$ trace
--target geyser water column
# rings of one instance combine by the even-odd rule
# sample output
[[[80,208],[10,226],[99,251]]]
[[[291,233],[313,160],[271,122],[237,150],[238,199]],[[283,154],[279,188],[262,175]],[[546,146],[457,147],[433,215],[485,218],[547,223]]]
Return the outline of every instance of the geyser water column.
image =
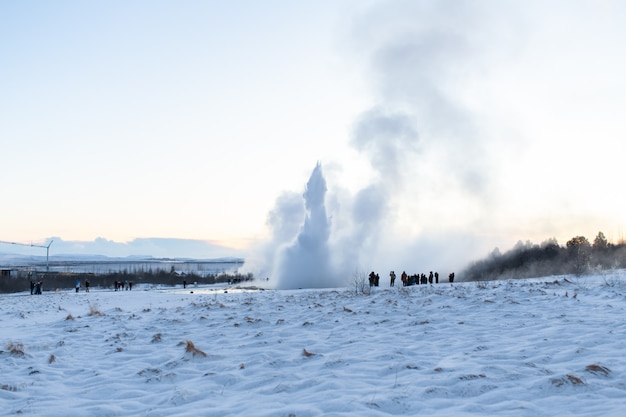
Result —
[[[326,184],[319,161],[308,180],[303,196],[305,205],[305,215],[303,223],[296,238],[293,242],[279,250],[275,259],[272,276],[273,286],[279,289],[318,288],[337,287],[339,283],[337,278],[331,267],[330,252],[328,245],[330,234],[330,223],[327,217],[325,205]]]

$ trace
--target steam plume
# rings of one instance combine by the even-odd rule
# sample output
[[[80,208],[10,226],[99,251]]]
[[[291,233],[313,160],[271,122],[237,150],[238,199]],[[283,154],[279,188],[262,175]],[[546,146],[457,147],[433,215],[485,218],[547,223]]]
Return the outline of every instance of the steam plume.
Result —
[[[350,144],[369,160],[374,180],[356,192],[335,188],[326,196],[326,183],[319,163],[313,171],[303,197],[292,194],[283,195],[269,218],[274,240],[267,246],[267,254],[275,253],[271,277],[276,288],[332,287],[346,284],[356,269],[374,270],[384,277],[391,269],[412,272],[439,271],[442,276],[455,270],[477,254],[470,249],[482,247],[466,224],[479,228],[494,186],[488,175],[491,159],[485,149],[489,144],[480,136],[472,114],[457,95],[471,79],[472,75],[483,70],[481,45],[494,35],[481,19],[483,3],[458,3],[451,11],[449,3],[418,1],[373,10],[360,16],[353,28],[358,51],[365,51],[366,66],[371,70],[376,103],[355,120]],[[302,225],[296,235],[290,230],[293,241],[276,251],[278,236],[287,237],[285,225],[293,225],[295,221]],[[332,225],[326,214],[326,198],[332,202]],[[463,201],[462,205],[451,200],[459,196]],[[466,223],[453,223],[457,218],[464,218]]]
[[[322,173],[321,166],[318,162],[309,179],[303,196],[305,204],[305,216],[304,221],[295,241],[278,252],[274,268],[272,279],[275,280],[274,286],[280,289],[303,288],[313,288],[334,287],[339,285],[336,274],[332,271],[328,244],[330,233],[330,222],[326,214],[325,199],[327,188],[325,179]]]

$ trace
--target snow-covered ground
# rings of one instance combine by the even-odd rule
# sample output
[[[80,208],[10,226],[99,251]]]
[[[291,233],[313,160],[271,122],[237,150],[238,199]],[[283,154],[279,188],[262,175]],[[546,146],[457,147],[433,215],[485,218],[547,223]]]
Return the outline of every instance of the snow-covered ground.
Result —
[[[370,295],[356,294],[353,288],[318,290],[250,291],[215,287],[178,289],[139,288],[132,291],[46,292],[42,295],[18,294],[0,295],[0,415],[69,416],[361,416],[410,415],[472,416],[479,415],[534,416],[626,416],[626,271],[616,271],[606,275],[578,279],[567,276],[528,280],[446,284],[389,288],[386,281]]]

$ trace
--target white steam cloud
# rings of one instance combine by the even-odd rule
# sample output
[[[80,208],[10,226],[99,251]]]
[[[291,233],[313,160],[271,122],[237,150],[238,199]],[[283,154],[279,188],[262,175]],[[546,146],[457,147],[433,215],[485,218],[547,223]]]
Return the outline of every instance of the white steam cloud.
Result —
[[[279,289],[336,287],[341,284],[331,267],[330,252],[328,244],[331,229],[325,206],[325,198],[327,190],[326,182],[322,172],[322,166],[318,163],[312,173],[308,182],[303,196],[305,204],[305,215],[303,224],[294,242],[278,251],[274,266],[272,277],[272,285]]]
[[[355,273],[375,270],[384,278],[391,270],[418,273],[438,270],[442,277],[459,268],[476,255],[470,248],[482,250],[474,234],[460,227],[439,227],[435,224],[424,224],[421,218],[454,218],[476,212],[475,224],[484,221],[480,210],[490,204],[489,193],[494,186],[488,175],[491,157],[484,151],[489,143],[480,137],[471,113],[455,95],[456,89],[465,82],[470,83],[473,74],[482,69],[480,44],[493,34],[480,18],[480,3],[455,2],[452,11],[448,2],[403,2],[401,8],[376,9],[362,15],[354,26],[356,50],[363,51],[371,72],[377,103],[359,116],[354,125],[350,144],[369,160],[374,176],[370,184],[355,192],[331,188],[328,196],[321,165],[316,166],[308,182],[303,197],[296,194],[283,194],[268,219],[273,239],[265,247],[266,269],[270,276],[270,284],[277,288],[333,287],[347,285]],[[447,195],[463,195],[464,207],[455,206]],[[399,223],[400,218],[411,221],[412,230],[405,230]],[[332,209],[329,218],[326,207],[327,199]]]

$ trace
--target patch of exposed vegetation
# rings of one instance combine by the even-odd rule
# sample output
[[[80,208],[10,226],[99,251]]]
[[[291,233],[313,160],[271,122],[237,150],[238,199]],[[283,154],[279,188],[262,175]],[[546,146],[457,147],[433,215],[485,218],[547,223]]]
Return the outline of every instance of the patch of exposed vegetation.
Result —
[[[189,353],[194,357],[198,356],[202,357],[206,357],[207,355],[206,353],[196,347],[192,341],[188,340],[186,342],[185,352]]]

